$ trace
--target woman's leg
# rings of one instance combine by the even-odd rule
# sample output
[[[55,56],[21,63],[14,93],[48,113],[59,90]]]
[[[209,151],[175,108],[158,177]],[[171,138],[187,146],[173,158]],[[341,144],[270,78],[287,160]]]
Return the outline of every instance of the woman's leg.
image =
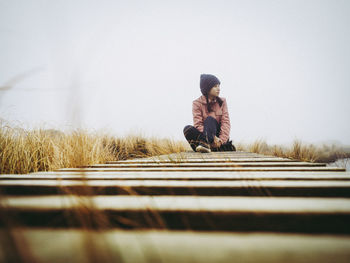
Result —
[[[209,144],[213,143],[215,135],[218,137],[220,133],[220,126],[216,119],[210,116],[209,116],[205,119],[204,124],[204,128],[203,133],[206,139],[206,140]]]
[[[223,151],[236,151],[236,150],[233,144],[228,139],[225,143],[224,141],[223,143],[220,147],[216,148],[211,147],[213,148],[210,149],[214,152]],[[221,129],[221,125],[216,122],[217,123],[216,136],[219,137]],[[214,129],[213,128],[212,133],[216,130]],[[214,120],[213,123],[215,123]],[[213,119],[216,121],[214,118]]]
[[[212,151],[217,152],[217,151],[221,152],[222,151],[236,151],[236,148],[235,147],[229,139],[227,139],[227,141],[223,143],[220,147],[216,148],[213,148]],[[217,132],[217,137],[219,137],[220,132],[221,128],[220,124],[219,126],[218,133]]]
[[[210,144],[213,142],[215,133],[219,137],[220,127],[216,119],[210,116],[205,119],[204,124],[203,134],[202,132],[201,132],[193,126],[192,125],[188,125],[184,127],[183,132],[187,141],[188,141],[192,149],[195,151],[196,148],[201,142],[206,144]]]
[[[196,148],[201,142],[206,142],[206,139],[204,135],[198,129],[191,125],[186,125],[183,130],[184,135],[186,139],[189,143],[194,152]]]

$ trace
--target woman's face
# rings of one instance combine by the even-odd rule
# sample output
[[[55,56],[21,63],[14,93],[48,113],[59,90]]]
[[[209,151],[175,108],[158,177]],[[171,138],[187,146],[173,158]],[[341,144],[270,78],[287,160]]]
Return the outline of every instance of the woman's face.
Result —
[[[218,85],[213,86],[209,92],[209,96],[210,96],[214,97],[219,96],[220,90],[220,84],[216,84]]]

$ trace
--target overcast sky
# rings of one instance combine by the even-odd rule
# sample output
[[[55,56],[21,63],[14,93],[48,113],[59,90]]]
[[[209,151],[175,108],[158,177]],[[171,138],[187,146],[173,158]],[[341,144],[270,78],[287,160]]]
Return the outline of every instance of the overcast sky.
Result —
[[[251,142],[257,139],[263,139],[272,144],[289,144],[296,138],[309,143],[333,140],[350,145],[349,101],[350,95],[350,0],[300,0],[184,1],[145,1],[63,0],[59,1],[39,0],[0,0],[0,117],[15,123],[34,126],[38,124],[60,129],[83,127],[93,130],[104,130],[119,135],[134,133],[184,140],[183,129],[185,125],[192,124],[192,101],[200,96],[199,78],[202,73],[217,75],[221,83],[221,96],[227,99],[231,125],[230,138],[235,142]]]

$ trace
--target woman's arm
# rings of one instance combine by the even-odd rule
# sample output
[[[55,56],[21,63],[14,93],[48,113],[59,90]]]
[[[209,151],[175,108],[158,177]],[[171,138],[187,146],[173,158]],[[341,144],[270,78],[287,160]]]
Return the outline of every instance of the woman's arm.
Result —
[[[225,98],[221,98],[223,99],[222,111],[221,128],[221,129],[219,137],[222,141],[224,143],[226,143],[229,138],[230,134],[230,121],[228,109],[226,100]]]
[[[196,101],[193,101],[192,108],[193,119],[194,127],[198,129],[201,132],[203,132],[204,128],[203,123],[203,117],[200,106],[200,102]]]

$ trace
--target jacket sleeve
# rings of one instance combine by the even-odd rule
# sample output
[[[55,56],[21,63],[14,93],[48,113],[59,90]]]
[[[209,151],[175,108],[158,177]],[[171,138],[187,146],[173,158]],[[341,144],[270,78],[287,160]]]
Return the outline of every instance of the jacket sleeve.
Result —
[[[203,132],[204,128],[203,123],[203,115],[201,111],[200,102],[196,101],[193,101],[192,107],[193,121],[194,127],[198,129],[201,132]]]
[[[229,114],[226,99],[223,99],[222,110],[221,129],[219,137],[223,142],[224,143],[226,143],[229,138],[230,134],[230,126],[231,128]]]

